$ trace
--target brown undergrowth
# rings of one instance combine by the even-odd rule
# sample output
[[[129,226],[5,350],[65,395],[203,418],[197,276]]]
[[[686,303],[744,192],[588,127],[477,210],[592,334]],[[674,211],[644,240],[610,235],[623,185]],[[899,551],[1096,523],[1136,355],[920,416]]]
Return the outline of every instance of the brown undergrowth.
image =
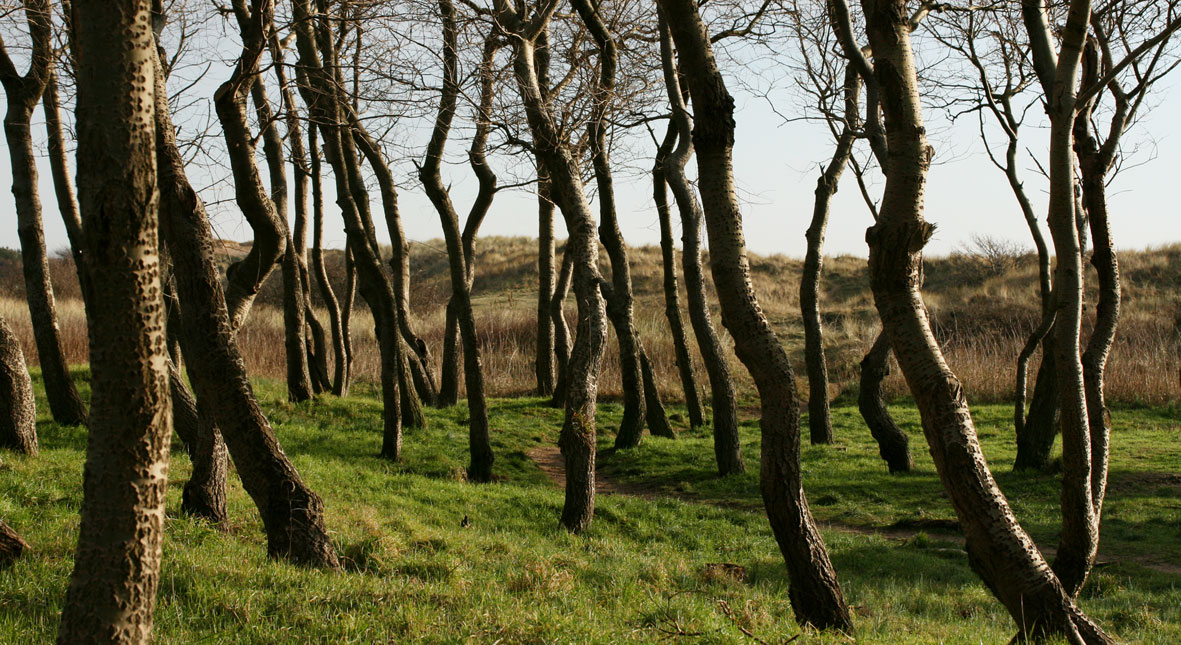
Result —
[[[924,295],[947,360],[965,384],[971,401],[1007,401],[1012,397],[1016,355],[1038,319],[1036,263],[1032,256],[1018,256],[1001,272],[970,252],[927,259]],[[1107,399],[1122,403],[1163,404],[1181,397],[1181,244],[1121,254],[1124,300],[1123,315],[1107,373]],[[490,238],[478,241],[473,299],[490,397],[530,393],[534,388],[536,241],[524,238]],[[860,360],[876,336],[878,325],[867,284],[865,259],[851,256],[827,257],[821,296],[833,397],[855,390]],[[631,250],[636,297],[636,324],[655,367],[661,389],[670,400],[680,400],[680,384],[664,312],[659,248],[648,246]],[[751,255],[752,273],[760,302],[802,372],[803,335],[798,308],[798,281],[802,262],[794,258]],[[441,354],[445,305],[449,292],[446,258],[439,240],[412,244],[412,306],[415,328],[436,355]],[[284,373],[279,279],[269,279],[239,337],[250,374],[280,379]],[[87,361],[85,317],[69,255],[58,253],[51,261],[63,341],[70,363]],[[0,312],[16,329],[31,363],[36,361],[17,254],[0,249]],[[358,295],[352,326],[356,355],[355,373],[363,380],[376,380],[378,367],[371,315]],[[610,338],[599,391],[607,397],[619,396],[618,357]],[[336,250],[326,252],[328,267],[339,295],[343,290],[343,256]],[[905,396],[905,384],[896,368],[885,383],[889,396]],[[226,241],[223,251],[224,263],[244,252],[243,246]],[[752,390],[746,372],[730,355],[741,389]],[[703,365],[695,358],[699,387],[707,382]],[[571,299],[566,311],[573,328],[575,305]],[[1088,301],[1093,301],[1094,274],[1089,279]],[[326,312],[319,310],[321,321],[327,324]]]

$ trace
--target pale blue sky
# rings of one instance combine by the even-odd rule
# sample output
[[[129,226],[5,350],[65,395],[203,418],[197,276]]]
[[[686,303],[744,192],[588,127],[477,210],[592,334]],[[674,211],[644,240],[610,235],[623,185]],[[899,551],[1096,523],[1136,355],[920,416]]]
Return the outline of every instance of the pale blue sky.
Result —
[[[761,254],[780,253],[800,258],[804,250],[804,233],[810,217],[818,165],[827,161],[833,145],[821,124],[802,122],[783,124],[763,100],[738,93],[736,175],[745,202],[744,217],[748,248]],[[936,141],[936,163],[931,172],[926,205],[926,218],[939,226],[928,250],[938,254],[950,252],[974,234],[987,234],[1028,244],[1029,234],[1003,177],[984,157],[972,118],[940,133]],[[1131,140],[1145,142],[1144,133],[1152,132],[1156,144],[1142,146],[1137,158],[1146,160],[1152,147],[1157,158],[1121,173],[1109,189],[1114,237],[1119,247],[1133,249],[1181,241],[1181,204],[1171,188],[1181,177],[1181,134],[1172,118],[1181,113],[1181,77],[1173,76],[1157,92],[1159,103],[1138,126]],[[658,244],[659,233],[648,174],[619,171],[618,209],[626,240],[633,245]],[[826,247],[827,253],[865,255],[864,231],[871,221],[850,174],[846,173],[835,201]],[[501,192],[482,229],[482,235],[536,235],[536,205],[530,188]],[[430,240],[442,236],[438,218],[415,181],[411,181],[409,164],[403,164],[400,202],[406,231],[412,240]],[[41,188],[47,244],[52,252],[67,245],[45,160],[41,159]],[[214,208],[215,230],[226,238],[249,240],[250,229],[228,203]],[[0,246],[18,247],[11,192],[0,195]],[[464,213],[474,183],[465,164],[448,167],[458,207]],[[326,246],[341,246],[344,238],[329,184]],[[1026,185],[1040,212],[1044,209],[1044,182],[1027,163]],[[209,92],[230,71],[214,66],[209,75]],[[11,181],[7,155],[0,157],[0,181]],[[34,117],[36,138],[43,139],[43,118],[39,111]],[[652,162],[646,158],[633,162],[637,168],[647,169]],[[1028,146],[1036,149],[1041,137],[1033,131]],[[452,141],[451,153],[462,152],[463,142]],[[933,131],[939,128],[937,115],[929,115]],[[381,241],[389,241],[383,225],[379,223]],[[211,189],[204,196],[212,201],[220,195]],[[880,192],[880,183],[870,189]]]

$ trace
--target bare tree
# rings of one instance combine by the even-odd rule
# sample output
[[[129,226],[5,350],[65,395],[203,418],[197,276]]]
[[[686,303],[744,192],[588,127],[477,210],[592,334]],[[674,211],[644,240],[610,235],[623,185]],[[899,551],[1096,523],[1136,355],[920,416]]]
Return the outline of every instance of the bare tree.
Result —
[[[652,169],[653,187],[653,199],[656,205],[660,230],[660,244],[662,256],[662,283],[665,299],[665,315],[669,325],[669,333],[673,342],[677,368],[680,377],[691,428],[704,426],[704,414],[692,366],[692,361],[681,311],[672,225],[671,208],[669,203],[665,167],[677,141],[677,125],[670,119],[664,139],[659,144]]]
[[[328,312],[333,342],[334,370],[332,381],[332,391],[335,396],[346,397],[349,389],[351,361],[346,348],[347,341],[346,326],[341,304],[333,290],[325,265],[322,248],[324,211],[320,153],[316,123],[311,122],[308,129],[308,148],[310,156],[310,179],[312,188],[313,244],[311,253],[312,267],[321,297]],[[350,288],[348,298],[350,302],[352,297]],[[350,269],[349,276],[354,275]]]
[[[491,101],[493,74],[492,66],[496,48],[496,37],[494,32],[486,39],[480,72],[482,98],[470,158],[471,164],[479,179],[480,190],[467,217],[472,235],[467,237],[461,232],[457,213],[448,188],[444,185],[440,171],[444,150],[454,117],[459,93],[458,32],[455,10],[451,0],[439,0],[439,12],[442,22],[443,81],[438,112],[424,162],[419,168],[419,177],[442,222],[449,260],[452,295],[448,306],[457,319],[463,345],[464,370],[469,416],[469,445],[471,458],[468,474],[469,481],[486,483],[492,480],[493,454],[490,441],[488,415],[484,391],[484,381],[470,291],[474,274],[472,244],[475,231],[491,204],[496,180],[483,157],[489,128],[486,112]]]
[[[156,71],[155,145],[161,196],[162,229],[177,270],[175,274],[183,327],[181,343],[198,402],[200,424],[194,448],[194,480],[224,477],[224,453],[217,435],[220,430],[245,488],[258,509],[267,537],[269,555],[301,565],[333,569],[340,566],[324,525],[322,500],[306,485],[282,449],[253,392],[235,339],[236,333],[213,258],[213,236],[203,203],[188,181],[176,141],[161,68]],[[270,1],[253,0],[248,12],[254,17],[250,48],[238,62],[248,69],[261,53],[263,26],[270,23]],[[224,505],[224,490],[186,491],[189,504]]]
[[[961,384],[947,365],[932,332],[921,293],[922,249],[934,230],[923,218],[923,194],[933,151],[926,138],[911,37],[913,18],[905,0],[862,0],[883,118],[890,165],[878,220],[867,232],[871,289],[886,332],[918,406],[935,465],[966,536],[970,564],[1017,622],[1020,638],[1062,635],[1072,642],[1108,642],[1106,634],[1081,612],[1046,564],[1040,553],[1017,521],[986,466]],[[922,5],[915,14],[931,10],[933,5]]]
[[[55,421],[67,425],[86,424],[86,408],[74,385],[61,343],[44,239],[40,201],[37,190],[38,175],[32,146],[31,117],[52,74],[52,35],[50,6],[47,0],[28,0],[22,3],[32,43],[29,70],[23,76],[19,74],[7,52],[4,42],[0,39],[0,81],[6,93],[7,103],[4,128],[13,176],[12,192],[15,198],[18,237],[21,243],[22,269],[33,331],[51,413]]]
[[[723,347],[712,322],[705,286],[701,245],[702,208],[685,174],[685,168],[693,153],[692,118],[686,104],[686,93],[681,84],[671,36],[662,9],[657,19],[661,28],[661,49],[662,69],[673,121],[677,129],[677,145],[670,155],[664,169],[664,174],[676,202],[682,225],[682,265],[685,278],[690,321],[710,380],[715,457],[722,476],[745,472],[738,429],[737,406],[735,388]]]
[[[752,286],[732,168],[734,102],[718,67],[706,27],[693,0],[661,0],[684,70],[694,109],[693,140],[697,156],[700,186],[711,251],[711,267],[723,314],[723,322],[734,338],[736,353],[750,371],[760,395],[762,444],[760,486],[767,514],[791,576],[789,597],[798,622],[824,629],[852,630],[852,619],[822,539],[811,516],[802,487],[800,466],[799,405],[791,363],[760,307]]]
[[[559,442],[566,466],[566,490],[561,522],[569,531],[580,532],[590,525],[594,512],[596,427],[595,422],[597,378],[606,337],[606,313],[600,290],[602,279],[598,272],[594,217],[586,198],[579,169],[560,133],[550,106],[543,98],[539,87],[533,48],[558,7],[558,0],[545,0],[528,15],[520,12],[504,0],[495,0],[495,18],[508,34],[513,45],[513,63],[518,89],[533,136],[533,146],[549,174],[551,195],[564,215],[569,233],[566,252],[571,258],[574,291],[578,302],[578,328],[566,373],[565,418]]]
[[[380,373],[383,409],[383,438],[381,456],[391,460],[400,460],[402,444],[402,406],[407,399],[403,399],[404,361],[399,314],[394,288],[383,270],[359,165],[359,155],[354,143],[354,133],[339,75],[334,71],[339,69],[334,36],[325,15],[313,7],[310,0],[297,0],[294,4],[294,26],[300,66],[304,75],[300,87],[311,118],[317,122],[327,161],[332,168],[336,186],[337,203],[341,208],[348,241],[348,251],[356,264],[359,287],[373,315],[381,362]]]

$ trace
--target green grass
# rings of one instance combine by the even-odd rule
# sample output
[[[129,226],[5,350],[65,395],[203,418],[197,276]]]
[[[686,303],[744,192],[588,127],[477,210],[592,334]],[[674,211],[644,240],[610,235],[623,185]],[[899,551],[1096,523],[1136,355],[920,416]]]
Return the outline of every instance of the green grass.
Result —
[[[342,574],[310,571],[267,560],[261,527],[250,502],[232,475],[227,534],[178,513],[180,489],[190,470],[187,457],[175,450],[169,488],[167,532],[156,614],[157,642],[506,642],[751,642],[739,626],[770,643],[799,634],[789,607],[784,565],[759,507],[755,475],[719,480],[714,474],[711,442],[705,432],[685,433],[676,441],[648,438],[640,448],[625,453],[606,450],[620,413],[617,404],[602,405],[602,467],[609,476],[680,496],[599,496],[594,524],[583,536],[572,536],[557,526],[562,494],[528,458],[528,449],[555,441],[562,414],[536,399],[492,400],[497,484],[475,486],[462,481],[466,452],[465,407],[429,412],[429,428],[407,432],[403,463],[380,461],[380,406],[371,389],[360,385],[348,401],[329,397],[303,404],[287,404],[281,384],[262,382],[257,391],[284,447],[303,476],[324,499],[328,526],[348,567]],[[1112,487],[1104,525],[1104,557],[1113,562],[1097,571],[1083,594],[1082,605],[1107,628],[1126,641],[1160,643],[1181,642],[1181,577],[1144,566],[1150,558],[1177,565],[1178,494],[1177,410],[1117,410]],[[858,641],[871,643],[998,642],[1013,635],[1012,622],[969,570],[961,548],[933,530],[902,540],[828,529],[824,535],[855,615]],[[41,414],[41,455],[33,459],[5,453],[0,471],[0,514],[32,544],[36,551],[0,575],[0,642],[43,642],[53,638],[72,563],[86,431],[54,425]],[[877,527],[916,517],[951,518],[919,436],[911,435],[919,472],[905,477],[887,476],[853,408],[836,407],[838,445],[804,449],[805,478],[816,515],[822,519]],[[976,411],[986,450],[1019,515],[1041,543],[1054,542],[1057,477],[1008,474],[1012,450],[1002,407],[982,407]],[[743,446],[752,473],[757,472],[757,427],[744,424]],[[711,563],[733,563],[745,569],[744,580],[718,573]],[[893,408],[907,430],[917,433],[915,412],[904,406]],[[808,633],[796,642],[849,642],[844,636]]]

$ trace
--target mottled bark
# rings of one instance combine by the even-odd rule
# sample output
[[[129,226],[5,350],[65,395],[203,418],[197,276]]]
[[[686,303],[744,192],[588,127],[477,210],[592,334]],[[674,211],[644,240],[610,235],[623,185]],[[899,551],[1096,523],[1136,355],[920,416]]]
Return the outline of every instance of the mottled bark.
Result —
[[[58,643],[150,642],[164,529],[171,423],[166,356],[165,312],[160,280],[156,175],[154,148],[154,52],[148,1],[113,4],[99,0],[80,0],[73,3],[71,44],[76,60],[79,200],[88,264],[97,277],[87,309],[92,395],[78,542],[58,633]]]
[[[701,238],[702,208],[685,174],[685,168],[693,152],[692,119],[686,104],[686,95],[680,84],[672,42],[662,10],[660,15],[662,67],[667,93],[678,130],[678,142],[665,167],[665,176],[676,201],[682,224],[682,263],[685,280],[690,321],[710,380],[714,447],[719,474],[723,476],[745,472],[745,463],[742,455],[738,427],[736,393],[724,349],[712,322],[707,295],[702,259]]]
[[[561,524],[575,534],[587,528],[593,517],[595,491],[596,407],[597,381],[606,335],[606,314],[599,286],[602,279],[597,270],[598,250],[595,235],[594,215],[586,198],[578,166],[562,139],[550,106],[543,100],[534,63],[534,44],[557,8],[557,2],[549,2],[527,21],[504,0],[496,0],[495,9],[498,23],[512,35],[514,74],[533,138],[533,144],[550,176],[552,196],[564,215],[569,233],[566,253],[570,255],[573,266],[573,287],[578,303],[578,328],[570,358],[567,379],[565,418],[559,441],[566,468],[566,488]]]
[[[664,168],[676,142],[677,132],[675,123],[670,121],[664,139],[658,149],[652,172],[653,180],[653,199],[656,204],[661,235],[662,269],[665,310],[670,335],[673,341],[675,357],[691,428],[696,428],[704,425],[704,413],[692,367],[692,361],[680,305],[670,207]]]
[[[905,0],[863,0],[869,41],[874,55],[874,77],[879,87],[889,151],[890,167],[877,223],[867,233],[871,289],[885,331],[919,409],[924,430],[934,462],[965,535],[970,565],[1015,619],[1022,638],[1063,635],[1073,642],[1106,641],[1106,635],[1078,609],[1018,522],[987,467],[961,384],[948,366],[932,332],[921,293],[922,249],[934,230],[923,218],[923,195],[933,151],[926,140],[910,34],[910,21]]]
[[[909,472],[914,466],[909,450],[909,438],[897,425],[887,410],[883,387],[883,383],[889,372],[889,359],[891,351],[888,337],[883,329],[878,336],[870,350],[860,362],[860,383],[858,399],[859,410],[879,448],[879,454],[886,463],[890,473]]]
[[[87,419],[86,408],[73,382],[61,343],[42,225],[42,210],[38,190],[38,177],[31,134],[31,116],[45,89],[51,73],[52,59],[49,3],[43,0],[26,0],[24,7],[32,45],[29,70],[23,76],[19,75],[0,40],[0,84],[4,86],[7,102],[4,129],[12,174],[12,191],[15,203],[17,231],[21,246],[22,270],[35,343],[51,414],[56,422],[66,425],[83,425]]]
[[[721,306],[724,324],[734,338],[736,354],[753,376],[760,398],[762,444],[760,486],[768,517],[790,574],[789,598],[798,622],[822,629],[852,630],[851,616],[819,532],[811,516],[802,486],[800,463],[800,411],[791,364],[783,348],[759,306],[751,281],[742,228],[742,220],[733,178],[734,104],[716,62],[705,25],[693,0],[664,0],[660,1],[679,53],[695,111],[693,141],[697,154],[700,187],[710,244],[712,272]]]
[[[36,432],[33,388],[19,340],[4,319],[0,316],[0,447],[31,455],[38,454],[38,441]]]
[[[284,453],[253,392],[235,338],[235,334],[214,260],[212,231],[202,202],[187,180],[183,160],[177,148],[162,74],[156,73],[156,148],[161,194],[162,227],[176,270],[175,274],[183,321],[182,346],[191,382],[197,396],[200,422],[194,448],[194,482],[184,491],[193,508],[218,503],[223,491],[215,482],[224,479],[224,454],[218,446],[217,432],[221,434],[232,457],[244,487],[258,508],[267,538],[269,556],[305,566],[335,568],[340,565],[324,526],[322,500],[306,485]],[[258,14],[266,11],[265,0],[257,0],[251,8],[258,20],[269,19]],[[220,521],[217,508],[207,514],[215,521]]]

